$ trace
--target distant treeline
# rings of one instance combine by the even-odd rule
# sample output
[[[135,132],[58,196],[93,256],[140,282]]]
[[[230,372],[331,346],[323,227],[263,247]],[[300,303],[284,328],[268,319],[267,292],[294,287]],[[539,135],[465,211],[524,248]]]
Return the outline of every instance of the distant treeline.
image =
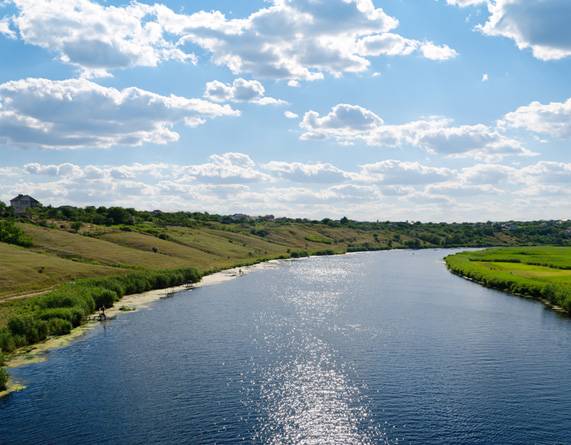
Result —
[[[338,220],[327,218],[319,220],[300,218],[275,218],[271,215],[264,216],[232,215],[221,215],[204,212],[181,212],[142,211],[131,208],[90,206],[82,208],[70,206],[53,207],[47,206],[29,210],[25,218],[37,224],[48,225],[50,220],[67,221],[78,230],[82,224],[114,226],[121,225],[128,230],[129,226],[145,225],[157,228],[171,226],[193,227],[238,225],[249,229],[252,234],[263,237],[268,233],[267,227],[273,225],[288,225],[292,224],[319,225],[335,228],[345,228],[373,232],[389,231],[394,234],[393,244],[409,248],[436,247],[469,247],[515,245],[571,245],[571,221],[537,221],[523,222],[511,221],[503,222],[449,223],[395,222],[387,221],[366,222],[350,220],[346,216]],[[13,217],[11,209],[0,202],[0,217],[9,218]]]

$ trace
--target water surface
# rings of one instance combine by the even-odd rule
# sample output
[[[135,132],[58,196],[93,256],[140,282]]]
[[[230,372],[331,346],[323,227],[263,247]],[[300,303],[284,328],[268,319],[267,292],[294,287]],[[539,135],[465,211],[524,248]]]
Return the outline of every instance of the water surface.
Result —
[[[571,444],[571,389],[567,382],[571,368],[571,321],[545,309],[540,304],[482,288],[448,273],[442,262],[445,250],[381,252],[283,262],[273,269],[257,271],[236,280],[183,293],[100,326],[69,347],[51,352],[49,361],[13,370],[12,374],[28,388],[0,401],[0,444],[54,443],[121,444],[240,443],[273,444]]]

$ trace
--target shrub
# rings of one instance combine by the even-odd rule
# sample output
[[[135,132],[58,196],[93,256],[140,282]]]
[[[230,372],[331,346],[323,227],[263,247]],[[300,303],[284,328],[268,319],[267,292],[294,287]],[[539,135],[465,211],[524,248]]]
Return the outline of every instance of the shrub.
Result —
[[[25,339],[25,344],[32,344],[43,340],[47,337],[48,333],[47,323],[45,321],[28,316],[12,317],[8,322],[8,329],[16,339],[18,337]]]
[[[334,251],[330,249],[325,249],[327,250],[323,250],[315,252],[315,255],[320,256],[334,255],[335,253]]]
[[[5,368],[0,368],[0,391],[6,390],[9,377],[9,376]]]
[[[101,307],[108,308],[112,307],[114,303],[118,298],[117,293],[112,290],[108,289],[100,288],[90,288],[91,296],[94,301],[96,309]]]
[[[31,238],[26,235],[13,221],[5,220],[0,220],[0,242],[4,242],[6,243],[13,244],[25,247],[28,247],[32,245]]]
[[[3,329],[1,330],[0,331],[0,350],[3,352],[12,352],[16,347],[16,345],[13,336],[7,330]]]
[[[69,334],[71,331],[73,326],[69,321],[59,318],[53,318],[48,321],[48,330],[50,334],[56,336]]]
[[[74,328],[80,325],[83,318],[83,313],[79,309],[75,308],[51,308],[49,309],[44,309],[39,312],[38,316],[41,320],[48,321],[48,322],[53,319],[59,319],[68,321]],[[50,334],[52,333],[50,330]]]
[[[85,317],[101,307],[110,307],[125,294],[138,293],[157,288],[162,288],[197,281],[202,277],[196,269],[182,269],[159,272],[139,272],[116,277],[79,280],[62,286],[46,295],[41,296],[34,299],[28,314],[12,317],[8,322],[8,329],[0,329],[0,351],[10,352],[19,347],[35,343],[43,340],[49,335],[63,335],[69,333],[73,327],[79,326]]]

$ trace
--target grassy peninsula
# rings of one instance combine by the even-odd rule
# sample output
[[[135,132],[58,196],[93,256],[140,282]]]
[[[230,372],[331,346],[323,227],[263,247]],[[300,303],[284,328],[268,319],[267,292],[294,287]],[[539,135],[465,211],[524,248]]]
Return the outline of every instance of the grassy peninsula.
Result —
[[[539,299],[550,306],[558,308],[571,315],[571,247],[520,247],[516,248],[488,249],[482,251],[464,252],[446,257],[447,266],[452,272],[475,281],[485,286],[508,292],[514,294]]]
[[[9,208],[0,203],[0,352],[9,354],[21,347],[40,342],[49,337],[67,334],[100,307],[110,307],[124,295],[196,282],[204,275],[223,269],[252,264],[271,259],[335,254],[358,251],[404,248],[503,246],[542,244],[571,245],[571,221],[555,221],[459,224],[404,222],[356,222],[347,218],[315,220],[235,215],[227,216],[196,212],[151,212],[115,207],[42,207],[30,209],[24,216],[15,216]],[[554,294],[560,295],[559,287],[553,287]],[[5,378],[3,372],[0,376],[0,387]],[[456,264],[459,260],[451,260],[449,264]]]

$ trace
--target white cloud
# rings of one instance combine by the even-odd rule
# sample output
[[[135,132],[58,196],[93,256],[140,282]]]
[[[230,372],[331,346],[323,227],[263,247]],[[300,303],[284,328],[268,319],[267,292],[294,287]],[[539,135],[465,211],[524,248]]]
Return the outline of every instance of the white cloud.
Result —
[[[187,166],[181,171],[186,175],[190,176],[197,180],[202,182],[221,183],[243,183],[263,181],[267,181],[271,179],[268,175],[257,170],[255,162],[246,154],[229,152],[221,155],[213,155],[209,157],[210,162],[204,164]]]
[[[62,177],[81,176],[83,173],[80,167],[76,165],[70,163],[66,163],[57,165],[44,165],[37,163],[32,163],[24,165],[24,170],[28,173],[36,175],[42,175],[56,177]]]
[[[498,164],[476,164],[460,169],[454,169],[396,160],[381,161],[363,165],[351,172],[323,162],[309,164],[276,162],[259,165],[245,153],[225,153],[212,156],[206,163],[189,165],[160,163],[113,165],[42,164],[35,163],[17,167],[0,167],[0,199],[8,200],[18,193],[30,193],[48,205],[124,205],[143,209],[196,210],[223,213],[275,214],[296,217],[348,216],[359,219],[475,220],[492,219],[544,219],[547,210],[552,218],[566,217],[570,210],[571,163],[543,161],[521,166]],[[292,180],[298,183],[292,187]]]
[[[217,102],[227,102],[252,103],[260,105],[283,105],[288,103],[285,101],[271,97],[265,96],[265,89],[261,82],[253,80],[247,80],[242,78],[234,79],[233,84],[226,84],[216,80],[207,83],[204,98]]]
[[[524,168],[518,173],[530,183],[539,182],[546,185],[555,184],[565,185],[568,187],[571,183],[571,163],[556,162],[550,161],[542,161]]]
[[[57,81],[32,78],[0,84],[0,143],[55,149],[91,147],[96,148],[106,148],[117,145],[137,146],[146,143],[164,144],[178,140],[179,136],[173,129],[174,125],[180,123],[190,126],[202,125],[208,119],[225,116],[237,116],[239,112],[226,105],[221,105],[199,99],[190,99],[173,95],[163,96],[136,88],[128,88],[121,90],[101,86],[84,79],[76,79]]]
[[[365,164],[361,166],[361,174],[365,180],[382,183],[384,185],[419,185],[445,181],[454,176],[454,171],[446,168],[425,166],[417,162],[406,162],[395,160],[387,160],[369,164]]]
[[[571,138],[571,97],[564,102],[554,102],[547,104],[542,104],[538,102],[533,102],[529,105],[520,107],[513,112],[506,114],[504,118],[500,121],[500,125],[504,127],[522,129],[537,133],[554,136],[560,138]]]
[[[284,116],[288,119],[298,119],[299,117],[299,115],[293,112],[289,111],[285,111],[284,114]]]
[[[541,60],[556,60],[571,56],[571,34],[569,30],[569,17],[571,17],[571,3],[567,0],[447,0],[448,4],[464,7],[486,4],[490,15],[485,23],[476,28],[485,35],[509,38],[514,41],[519,49],[530,49],[535,57]]]
[[[2,34],[7,37],[13,39],[17,37],[16,33],[14,31],[11,27],[10,25],[10,21],[7,19],[0,19],[0,34]]]
[[[457,57],[458,53],[447,45],[437,45],[431,42],[423,42],[420,46],[420,50],[424,57],[430,60],[442,61],[451,59]]]
[[[22,40],[29,44],[39,46],[56,53],[61,61],[77,66],[88,76],[106,76],[110,69],[144,66],[153,67],[167,60],[187,61],[196,62],[195,55],[183,52],[176,44],[166,40],[162,27],[157,21],[155,6],[134,2],[124,7],[106,6],[87,0],[11,0],[19,12],[12,20],[13,25]]]
[[[367,36],[358,41],[359,54],[363,56],[407,56],[417,52],[426,58],[432,60],[446,60],[451,59],[457,56],[457,52],[446,45],[437,45],[431,42],[423,42],[416,40],[405,38],[397,34],[391,33],[385,33],[381,34],[376,34]]]
[[[484,82],[488,82],[489,80],[489,75],[486,73],[485,72],[482,76],[482,77],[481,81]]]
[[[215,64],[226,66],[235,74],[248,73],[258,78],[286,79],[293,87],[301,80],[318,80],[328,74],[339,77],[346,73],[366,72],[370,64],[368,57],[382,54],[393,55],[408,55],[411,44],[425,57],[439,59],[453,57],[456,52],[445,46],[438,46],[430,42],[408,41],[399,53],[396,40],[400,37],[392,32],[398,25],[398,21],[375,6],[372,0],[272,0],[270,6],[260,9],[244,19],[228,19],[219,11],[197,13],[190,15],[177,14],[165,7],[157,7],[159,22],[167,32],[182,36],[182,42],[200,47],[210,53]],[[386,41],[395,39],[391,49],[380,50],[374,41],[385,40],[385,46],[392,46]]]
[[[420,148],[429,153],[457,157],[467,156],[487,160],[496,159],[512,155],[528,156],[533,154],[518,141],[507,137],[497,129],[482,124],[455,126],[449,118],[432,118],[396,125],[386,125],[381,117],[371,111],[356,105],[340,104],[333,107],[327,115],[322,116],[314,111],[307,112],[299,126],[303,129],[301,140],[330,139],[345,145],[351,145],[360,142],[372,146],[392,147],[413,146]]]
[[[320,163],[308,164],[297,162],[287,162],[273,161],[262,166],[267,170],[279,177],[291,181],[303,183],[328,183],[341,182],[350,177],[348,173],[328,163]]]
[[[487,0],[446,0],[449,5],[464,7],[472,6],[483,5],[487,3]]]

